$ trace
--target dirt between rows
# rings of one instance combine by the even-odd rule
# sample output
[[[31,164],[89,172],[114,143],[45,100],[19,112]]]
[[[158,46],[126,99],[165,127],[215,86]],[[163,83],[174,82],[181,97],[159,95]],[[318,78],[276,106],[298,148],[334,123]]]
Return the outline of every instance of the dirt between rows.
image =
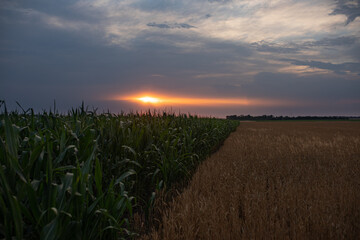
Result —
[[[161,226],[141,238],[146,239],[301,239],[358,239],[360,232],[360,122],[242,122],[236,132],[232,133],[219,150],[200,165],[187,188],[162,212]]]

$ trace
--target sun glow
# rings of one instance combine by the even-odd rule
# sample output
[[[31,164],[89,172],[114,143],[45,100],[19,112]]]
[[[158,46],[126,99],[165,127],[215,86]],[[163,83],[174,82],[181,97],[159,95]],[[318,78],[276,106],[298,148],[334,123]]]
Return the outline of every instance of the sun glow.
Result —
[[[153,103],[153,104],[161,102],[160,101],[160,99],[153,97],[145,96],[143,97],[137,98],[137,100],[142,102],[145,103]]]
[[[137,94],[130,96],[118,96],[111,99],[116,100],[129,101],[133,102],[147,105],[149,104],[161,106],[183,106],[187,105],[198,106],[230,106],[228,105],[237,106],[278,106],[291,105],[295,104],[288,101],[285,102],[280,100],[271,99],[237,98],[215,98],[183,97],[171,96],[155,94]]]

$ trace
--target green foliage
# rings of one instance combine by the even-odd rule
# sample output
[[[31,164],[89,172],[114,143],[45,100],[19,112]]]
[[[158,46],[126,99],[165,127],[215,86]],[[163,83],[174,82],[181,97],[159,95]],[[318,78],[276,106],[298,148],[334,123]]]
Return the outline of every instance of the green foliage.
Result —
[[[66,115],[50,112],[35,114],[31,109],[22,113],[14,112],[9,113],[5,112],[0,115],[0,238],[13,239],[111,239],[128,238],[134,235],[129,224],[134,209],[140,209],[146,213],[150,210],[157,189],[168,188],[174,183],[188,178],[198,163],[216,148],[239,123],[233,121],[163,113],[130,114],[126,115],[98,114],[88,111],[83,106],[78,109],[73,109]]]

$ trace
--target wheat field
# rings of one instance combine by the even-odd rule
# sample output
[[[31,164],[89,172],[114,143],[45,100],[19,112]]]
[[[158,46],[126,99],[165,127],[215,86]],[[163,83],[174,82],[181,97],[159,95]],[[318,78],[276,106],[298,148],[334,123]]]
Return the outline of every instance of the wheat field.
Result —
[[[162,210],[161,226],[141,238],[146,239],[357,239],[360,235],[360,122],[303,122],[251,122],[241,123],[236,132],[232,133],[219,150],[199,166],[187,188]]]

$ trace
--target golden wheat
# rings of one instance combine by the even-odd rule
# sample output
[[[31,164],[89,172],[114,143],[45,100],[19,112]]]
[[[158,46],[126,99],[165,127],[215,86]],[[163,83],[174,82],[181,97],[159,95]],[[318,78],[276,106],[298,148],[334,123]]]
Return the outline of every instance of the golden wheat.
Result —
[[[200,165],[188,187],[178,196],[162,214],[161,225],[157,231],[153,231],[143,239],[357,239],[360,235],[360,122],[247,122],[242,124],[225,142],[223,147]]]

